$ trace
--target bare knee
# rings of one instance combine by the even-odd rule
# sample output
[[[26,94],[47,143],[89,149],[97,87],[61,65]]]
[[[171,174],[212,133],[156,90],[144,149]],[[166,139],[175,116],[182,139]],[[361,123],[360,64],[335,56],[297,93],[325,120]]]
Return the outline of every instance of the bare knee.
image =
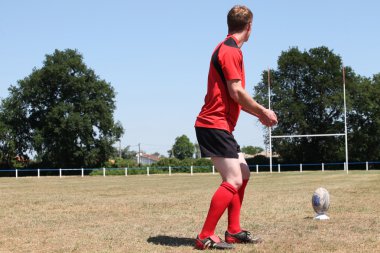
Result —
[[[246,162],[242,153],[240,153],[239,156],[240,166],[243,179],[244,180],[249,180],[250,178],[250,171],[249,167]]]
[[[243,181],[243,177],[239,159],[232,158],[212,157],[212,160],[214,165],[217,169],[221,176],[223,180],[227,182],[237,189],[241,187]]]

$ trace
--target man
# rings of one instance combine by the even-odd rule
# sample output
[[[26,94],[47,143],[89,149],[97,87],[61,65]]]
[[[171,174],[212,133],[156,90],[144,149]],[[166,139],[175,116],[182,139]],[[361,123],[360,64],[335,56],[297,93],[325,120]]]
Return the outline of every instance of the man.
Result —
[[[240,211],[244,196],[244,192],[250,176],[249,168],[232,133],[237,122],[241,109],[246,112],[259,118],[260,122],[267,126],[272,126],[277,123],[277,117],[273,111],[266,109],[255,101],[245,90],[245,77],[242,53],[240,49],[250,36],[252,27],[253,14],[246,6],[234,6],[227,15],[228,35],[226,39],[218,45],[213,53],[211,60],[208,79],[208,87],[204,105],[196,120],[195,127],[197,138],[200,148],[202,157],[211,157],[212,161],[222,178],[222,183],[212,197],[208,214],[201,232],[196,239],[195,248],[200,249],[214,248],[219,249],[233,249],[232,243],[258,243],[262,239],[252,236],[250,232],[240,229]],[[226,209],[228,209],[228,227],[225,233],[225,241],[214,234],[217,223]]]

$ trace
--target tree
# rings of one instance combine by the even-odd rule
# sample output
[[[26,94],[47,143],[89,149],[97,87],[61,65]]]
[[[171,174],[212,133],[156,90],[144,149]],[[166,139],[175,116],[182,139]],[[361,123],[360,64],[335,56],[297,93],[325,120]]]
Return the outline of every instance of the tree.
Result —
[[[123,135],[123,128],[119,122],[114,123],[113,114],[115,107],[115,93],[111,85],[97,76],[94,71],[84,64],[82,55],[75,50],[68,49],[64,51],[57,50],[51,55],[47,55],[41,69],[33,69],[32,73],[22,80],[18,81],[18,85],[9,87],[9,96],[1,103],[0,116],[8,130],[9,139],[8,144],[13,144],[13,152],[18,154],[35,153],[37,159],[43,167],[77,167],[82,166],[86,167],[99,166],[108,160],[113,151],[112,145]]]
[[[243,146],[241,149],[242,152],[246,154],[254,155],[259,153],[263,151],[263,148],[259,147],[249,146]]]
[[[131,146],[129,144],[128,146],[121,150],[121,157],[124,159],[130,159],[128,160],[136,159],[136,156],[138,152],[136,151],[130,150]]]
[[[30,137],[28,133],[30,127],[26,119],[26,115],[25,110],[26,106],[23,102],[21,96],[19,92],[15,90],[13,99],[8,98],[3,100],[0,106],[0,142],[1,162],[4,167],[13,167],[14,158],[17,156],[23,156],[30,148]]]
[[[272,131],[272,135],[307,134],[321,134],[344,133],[343,91],[342,80],[342,63],[341,58],[325,47],[318,47],[302,52],[295,48],[291,48],[287,51],[282,53],[278,60],[278,70],[271,70],[271,99],[272,107],[279,117],[279,124]],[[278,152],[285,162],[311,162],[344,161],[344,139],[340,137],[319,137],[317,138],[304,138],[278,139],[272,142],[274,151]],[[255,99],[261,103],[268,104],[267,93],[267,71],[264,71],[262,81],[256,88]],[[352,83],[354,75],[352,69],[346,68],[347,83]]]
[[[182,135],[182,136],[176,138],[175,143],[172,148],[172,150],[174,157],[180,160],[182,160],[186,158],[192,158],[194,153],[194,146],[186,135]]]
[[[349,131],[353,134],[348,135],[349,149],[349,157],[350,161],[376,161],[380,159],[380,74],[376,74],[371,78],[367,78],[359,76],[353,77],[356,79],[354,84],[350,84],[349,94],[352,109],[348,113],[348,123]]]
[[[280,55],[278,62],[278,70],[271,70],[271,101],[272,107],[278,115],[279,123],[272,131],[273,135],[301,134],[332,134],[344,132],[344,119],[342,73],[342,63],[341,58],[325,47],[320,47],[301,52],[296,48],[292,48]],[[350,67],[346,67],[345,70],[349,161],[380,160],[380,74],[376,74],[371,78],[356,75]],[[284,162],[328,162],[345,161],[344,137],[320,137],[314,138],[272,139],[273,151],[279,153]],[[264,70],[261,83],[255,88],[255,98],[259,103],[268,104],[267,93],[267,82],[268,72]]]
[[[0,167],[9,167],[12,161],[12,158],[16,155],[14,151],[15,149],[12,140],[9,139],[9,133],[12,129],[9,129],[7,125],[4,124],[4,119],[0,119]]]

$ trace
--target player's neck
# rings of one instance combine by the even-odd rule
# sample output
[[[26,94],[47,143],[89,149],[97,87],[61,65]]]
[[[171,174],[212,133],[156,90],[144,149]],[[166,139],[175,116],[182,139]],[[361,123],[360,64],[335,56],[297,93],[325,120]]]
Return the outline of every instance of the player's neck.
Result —
[[[230,34],[233,36],[238,40],[238,43],[237,44],[240,49],[246,41],[246,34],[243,30],[243,32]]]

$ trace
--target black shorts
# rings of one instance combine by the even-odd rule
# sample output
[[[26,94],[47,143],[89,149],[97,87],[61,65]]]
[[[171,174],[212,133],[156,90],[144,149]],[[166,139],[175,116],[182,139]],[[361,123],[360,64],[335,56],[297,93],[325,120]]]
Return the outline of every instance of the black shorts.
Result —
[[[232,134],[227,131],[218,129],[209,128],[195,127],[196,134],[202,157],[215,157],[234,158],[238,158],[240,152],[240,147],[234,138]]]

